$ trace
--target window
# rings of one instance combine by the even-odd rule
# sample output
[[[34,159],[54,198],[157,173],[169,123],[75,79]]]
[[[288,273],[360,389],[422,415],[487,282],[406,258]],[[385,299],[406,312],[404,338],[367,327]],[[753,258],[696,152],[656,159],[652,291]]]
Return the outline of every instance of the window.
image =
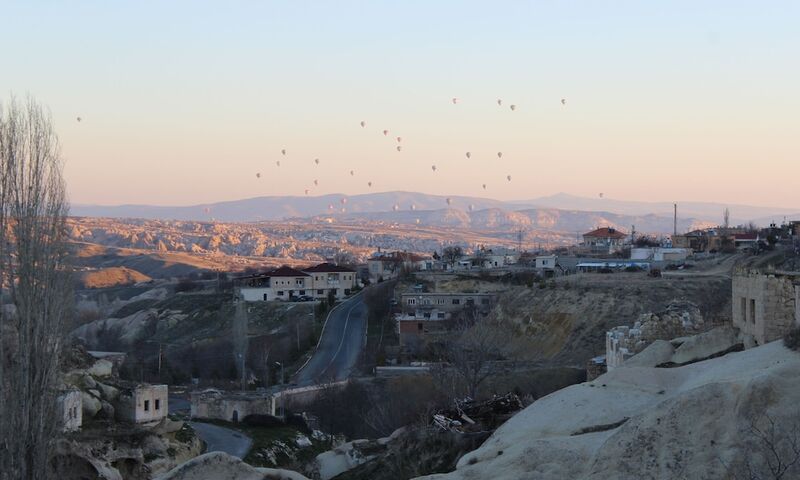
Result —
[[[445,299],[441,298],[439,298],[436,300],[436,304],[438,305],[442,305],[445,304]]]
[[[750,299],[750,319],[753,324],[755,324],[755,315],[756,303],[755,299]]]
[[[456,298],[452,299],[452,304],[455,305],[459,305],[460,303],[460,299]]]
[[[277,291],[277,296],[284,296],[284,292],[282,291]]]
[[[445,314],[442,312],[438,312],[437,315],[438,319],[443,319],[445,318]]]
[[[423,324],[424,323],[420,322],[418,324],[418,331],[423,331]]]
[[[318,289],[317,292],[318,295],[324,295],[324,289]]]
[[[742,323],[746,323],[747,321],[747,300],[744,296],[740,299],[741,319]]]
[[[416,299],[412,298],[408,298],[407,301],[407,305],[415,305],[416,303]]]
[[[144,403],[144,411],[146,411],[146,412],[150,410],[150,402],[149,400],[145,400]]]
[[[154,402],[154,409],[156,410],[160,410],[160,399],[155,399]]]
[[[306,290],[301,290],[297,293],[301,296],[304,296],[306,292],[304,291]]]
[[[304,282],[305,281],[301,278],[297,278],[299,279],[295,279],[295,285],[298,286],[303,286]]]
[[[267,293],[264,293],[263,296],[263,301],[267,301],[268,297]]]

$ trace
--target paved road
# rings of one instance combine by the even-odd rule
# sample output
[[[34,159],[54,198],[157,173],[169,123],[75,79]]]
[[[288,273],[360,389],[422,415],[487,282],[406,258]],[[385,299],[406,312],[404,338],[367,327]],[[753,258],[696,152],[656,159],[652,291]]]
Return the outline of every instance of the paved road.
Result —
[[[247,436],[242,433],[223,427],[211,424],[199,422],[189,422],[199,436],[207,445],[206,452],[221,451],[240,458],[244,458],[249,451],[252,445],[252,440]]]
[[[364,344],[367,318],[367,308],[362,299],[362,295],[356,295],[337,306],[329,315],[317,350],[302,370],[297,374],[296,383],[300,386],[305,386],[323,382],[344,380],[351,374],[355,367]]]

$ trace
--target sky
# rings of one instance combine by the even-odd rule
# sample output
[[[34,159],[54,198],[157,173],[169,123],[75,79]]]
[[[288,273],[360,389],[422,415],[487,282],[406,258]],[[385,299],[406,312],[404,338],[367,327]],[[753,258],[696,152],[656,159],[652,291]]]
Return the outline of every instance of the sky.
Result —
[[[1,2],[3,59],[0,69],[0,99],[30,94],[50,109],[61,141],[70,198],[73,203],[186,205],[267,195],[352,194],[396,190],[521,200],[562,192],[594,197],[656,201],[714,201],[800,208],[800,61],[800,2],[688,1],[269,1]]]

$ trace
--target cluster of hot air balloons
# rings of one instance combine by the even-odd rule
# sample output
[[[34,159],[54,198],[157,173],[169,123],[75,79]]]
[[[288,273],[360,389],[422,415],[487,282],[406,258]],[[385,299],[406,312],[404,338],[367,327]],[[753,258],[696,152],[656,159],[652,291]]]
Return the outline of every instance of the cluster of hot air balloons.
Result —
[[[397,152],[402,152],[403,149],[401,144],[404,140],[400,135],[393,138],[396,142],[395,148]],[[452,105],[457,105],[462,102],[460,98],[452,96],[451,101]],[[384,137],[389,137],[390,133],[389,129],[384,128],[380,131]],[[341,210],[345,212],[345,206],[348,198],[344,197],[340,201],[342,206]],[[505,104],[501,97],[496,100],[497,107],[501,107]],[[469,160],[473,158],[473,153],[467,150],[464,155]],[[367,128],[367,120],[362,120],[358,124],[363,128]],[[518,105],[514,104],[507,105],[511,111],[516,111]],[[503,159],[503,151],[497,151],[496,155],[498,159]],[[282,156],[287,156],[287,149],[283,147],[280,151]],[[320,166],[320,158],[314,158],[314,166]],[[431,168],[433,173],[437,173],[437,165],[432,163]],[[508,174],[505,179],[509,182],[512,182],[512,174]],[[562,106],[566,106],[566,98],[561,98],[560,102]],[[313,183],[315,187],[319,186],[319,180],[314,178]],[[369,189],[373,186],[373,183],[370,179],[366,184]],[[482,190],[487,190],[487,183],[481,183]],[[449,205],[452,205],[452,199],[448,197],[445,202]],[[349,171],[350,177],[355,176],[355,171],[351,169]],[[393,210],[398,211],[401,207],[395,203]],[[281,161],[277,159],[276,164],[277,168],[281,166]],[[476,207],[470,203],[469,208],[471,212]],[[329,211],[334,209],[333,204],[328,204]],[[415,205],[411,203],[410,208],[412,211],[416,209]],[[305,192],[306,196],[310,193],[310,189],[306,188]],[[261,179],[261,173],[257,172],[256,177]],[[81,122],[81,117],[77,117],[77,121]],[[603,198],[603,193],[599,193],[600,198]],[[419,218],[416,222],[419,223]]]

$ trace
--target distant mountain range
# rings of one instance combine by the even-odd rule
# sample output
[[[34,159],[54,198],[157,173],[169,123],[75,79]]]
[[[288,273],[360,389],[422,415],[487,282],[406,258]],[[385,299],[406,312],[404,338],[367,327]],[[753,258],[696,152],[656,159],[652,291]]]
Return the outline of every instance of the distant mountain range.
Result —
[[[270,196],[189,206],[122,205],[118,206],[72,205],[72,216],[131,218],[234,222],[245,222],[327,217],[347,222],[367,221],[461,227],[483,230],[496,228],[523,227],[543,228],[561,231],[584,230],[595,226],[614,225],[627,230],[633,225],[641,232],[667,233],[672,231],[673,204],[664,202],[643,202],[581,197],[562,193],[524,201],[502,201],[478,197],[433,195],[413,192],[396,191],[348,196],[340,194],[317,196]],[[790,209],[700,202],[678,202],[678,231],[721,223],[724,208],[730,208],[732,224],[752,221],[761,224],[782,220],[784,216],[794,219],[800,218],[800,213]]]

